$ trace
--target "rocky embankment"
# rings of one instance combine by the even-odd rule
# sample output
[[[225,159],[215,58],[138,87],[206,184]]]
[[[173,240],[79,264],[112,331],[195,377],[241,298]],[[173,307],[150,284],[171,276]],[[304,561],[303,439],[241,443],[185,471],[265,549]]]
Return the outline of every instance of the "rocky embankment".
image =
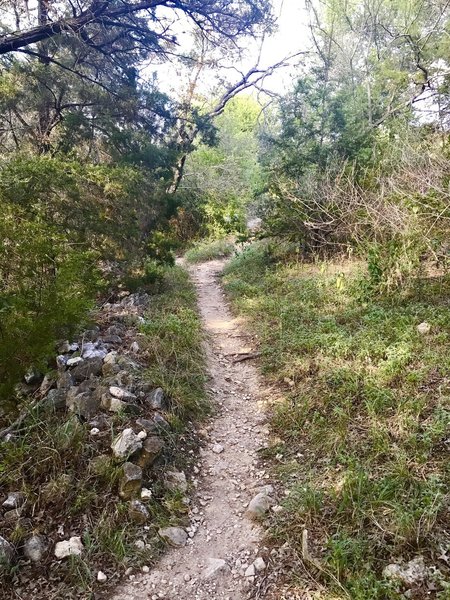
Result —
[[[0,560],[4,574],[9,574],[17,597],[55,597],[46,590],[51,579],[58,579],[58,565],[74,556],[86,561],[93,555],[92,522],[99,513],[103,501],[111,506],[127,507],[122,523],[133,523],[137,529],[138,551],[143,551],[155,532],[149,532],[150,503],[154,502],[152,488],[155,478],[163,479],[165,488],[186,490],[186,481],[183,472],[155,469],[155,462],[164,463],[167,441],[170,436],[170,400],[160,387],[156,387],[145,378],[147,352],[145,335],[138,332],[151,298],[145,294],[130,294],[115,303],[105,303],[98,312],[96,326],[83,332],[77,339],[59,342],[54,360],[54,368],[44,376],[36,371],[30,371],[16,390],[28,407],[27,417],[18,420],[15,427],[4,433],[2,443],[8,456],[19,453],[24,444],[29,443],[28,427],[56,428],[59,434],[66,431],[68,443],[72,439],[74,456],[81,452],[85,461],[70,463],[70,448],[66,448],[62,439],[56,447],[54,460],[42,469],[34,465],[25,466],[27,477],[23,480],[8,477],[0,490]],[[111,481],[105,487],[105,499],[92,497],[88,494],[91,484],[83,485],[83,478],[94,483],[96,476],[105,478],[105,472]],[[64,495],[70,496],[73,485],[79,486],[78,501],[87,503],[84,512],[64,503]],[[96,565],[92,573],[99,583],[105,583],[111,576],[96,557]],[[172,532],[161,529],[160,538],[170,538]],[[74,475],[73,470],[81,465],[87,470]],[[41,459],[36,448],[36,464]],[[57,464],[61,464],[61,472],[57,473]],[[82,493],[90,500],[83,500]],[[78,448],[81,439],[83,449]]]

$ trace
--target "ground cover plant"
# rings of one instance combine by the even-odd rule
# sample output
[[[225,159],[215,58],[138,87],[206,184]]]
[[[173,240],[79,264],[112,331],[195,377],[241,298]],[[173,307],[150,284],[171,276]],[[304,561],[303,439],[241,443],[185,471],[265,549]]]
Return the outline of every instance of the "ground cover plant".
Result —
[[[365,264],[352,261],[305,263],[291,259],[280,259],[268,244],[254,245],[237,256],[226,269],[224,282],[235,309],[246,316],[259,337],[263,372],[284,388],[284,400],[273,408],[273,446],[266,452],[274,458],[276,474],[289,491],[283,510],[272,522],[270,534],[275,544],[290,543],[299,559],[289,584],[298,590],[315,590],[320,598],[403,599],[405,588],[382,575],[386,565],[423,557],[428,570],[426,578],[407,592],[408,597],[448,598],[450,581],[448,566],[448,439],[450,380],[449,375],[450,358],[449,276],[419,278],[407,292],[388,297],[374,297],[367,294]]]
[[[227,239],[217,239],[219,240],[203,241],[198,243],[186,252],[185,257],[188,263],[194,263],[203,262],[208,260],[224,258],[232,255],[235,247],[231,240]]]

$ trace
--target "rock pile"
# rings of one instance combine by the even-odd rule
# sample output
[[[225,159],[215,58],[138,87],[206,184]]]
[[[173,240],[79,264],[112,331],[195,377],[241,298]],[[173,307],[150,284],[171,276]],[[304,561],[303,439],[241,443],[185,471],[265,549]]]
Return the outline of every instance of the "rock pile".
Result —
[[[44,420],[48,414],[60,416],[62,422],[73,420],[77,427],[85,427],[90,435],[94,455],[91,459],[92,472],[110,460],[121,470],[121,476],[114,493],[128,504],[129,519],[143,526],[151,515],[146,505],[152,498],[151,485],[145,474],[165,448],[164,433],[171,429],[164,412],[168,407],[164,391],[144,380],[145,346],[137,327],[144,322],[144,314],[149,302],[149,296],[143,293],[127,295],[117,302],[103,305],[98,315],[97,326],[85,331],[74,341],[64,340],[57,344],[57,353],[54,358],[54,369],[44,376],[34,369],[29,370],[17,391],[23,397],[27,395],[37,399],[40,414]],[[11,567],[17,560],[38,563],[48,556],[63,560],[70,555],[83,555],[82,531],[70,531],[70,538],[63,535],[64,525],[58,534],[54,529],[45,530],[45,517],[35,523],[32,507],[35,498],[29,498],[20,489],[0,490],[0,570]],[[10,534],[25,516],[27,520],[27,529],[35,532],[16,547],[12,542]],[[4,440],[10,444],[20,443],[19,433],[11,432]],[[99,582],[105,575],[99,571]],[[187,488],[184,479],[182,487]]]

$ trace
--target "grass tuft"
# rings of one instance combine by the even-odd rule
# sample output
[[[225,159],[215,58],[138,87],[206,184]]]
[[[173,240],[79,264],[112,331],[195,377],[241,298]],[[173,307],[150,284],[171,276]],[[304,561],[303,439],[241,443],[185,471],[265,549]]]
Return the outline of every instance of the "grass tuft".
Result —
[[[232,255],[235,249],[235,247],[233,243],[227,239],[218,239],[220,240],[202,241],[186,252],[185,256],[187,263],[194,263],[205,262],[210,260],[224,258]]]

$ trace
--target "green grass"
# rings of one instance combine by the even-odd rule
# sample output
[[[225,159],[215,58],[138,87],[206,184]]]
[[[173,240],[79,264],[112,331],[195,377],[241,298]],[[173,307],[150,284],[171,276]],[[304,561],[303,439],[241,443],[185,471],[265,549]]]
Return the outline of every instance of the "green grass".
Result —
[[[204,241],[199,243],[186,252],[185,257],[188,263],[197,263],[231,256],[235,248],[234,244],[227,239],[218,239],[220,240]]]
[[[292,580],[319,582],[326,590],[320,598],[393,599],[404,597],[380,575],[387,564],[423,555],[428,566],[436,566],[434,598],[448,598],[443,580],[450,581],[448,565],[438,558],[449,541],[446,522],[448,479],[448,447],[450,379],[450,343],[449,278],[420,281],[413,292],[396,298],[360,301],[361,264],[353,263],[311,265],[277,260],[265,245],[254,245],[232,260],[225,270],[224,283],[237,311],[245,315],[259,337],[263,371],[284,390],[284,400],[275,406],[272,424],[274,440],[273,454],[284,455],[275,472],[290,493],[285,502],[285,511],[272,519],[271,534],[275,543],[289,541],[300,556],[303,529],[309,531],[310,553],[320,568],[320,574],[311,564],[306,573],[292,573]],[[432,325],[431,333],[422,337],[415,328],[424,320]],[[423,589],[416,598],[430,597]]]
[[[25,540],[36,531],[49,539],[51,552],[38,569],[45,573],[53,554],[53,546],[61,537],[56,530],[63,523],[65,533],[76,532],[82,536],[85,550],[81,558],[62,561],[53,566],[51,575],[58,597],[64,597],[66,590],[77,590],[78,598],[91,598],[96,587],[95,578],[98,569],[106,571],[111,582],[118,578],[127,567],[151,564],[164,547],[157,532],[161,526],[186,524],[186,505],[180,496],[163,488],[162,478],[165,467],[185,468],[196,457],[187,451],[196,444],[191,421],[208,413],[209,407],[205,391],[205,361],[202,348],[202,330],[196,306],[195,289],[186,272],[178,267],[170,267],[165,270],[160,293],[151,297],[139,340],[142,352],[147,352],[147,370],[142,374],[154,387],[162,386],[171,403],[163,415],[171,424],[170,430],[161,430],[160,435],[164,437],[165,447],[161,460],[144,474],[144,480],[149,482],[153,495],[147,506],[151,516],[146,532],[134,524],[128,516],[128,503],[118,498],[117,489],[122,467],[112,457],[110,447],[112,435],[130,425],[128,415],[111,415],[110,431],[92,438],[89,423],[82,423],[74,416],[55,414],[42,409],[33,411],[24,422],[17,443],[0,442],[0,494],[21,489],[28,498],[24,518],[16,522],[2,523],[1,533],[20,550]],[[146,548],[139,552],[134,545],[137,539],[145,540]],[[24,567],[18,564],[11,574]],[[10,575],[7,585],[14,582]]]

